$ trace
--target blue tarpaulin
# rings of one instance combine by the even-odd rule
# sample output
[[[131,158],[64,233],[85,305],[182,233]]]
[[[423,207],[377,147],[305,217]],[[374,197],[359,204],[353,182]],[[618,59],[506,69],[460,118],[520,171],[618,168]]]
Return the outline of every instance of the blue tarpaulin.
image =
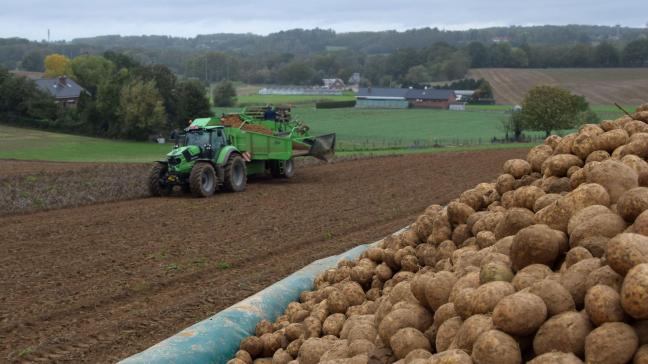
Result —
[[[303,291],[312,290],[315,276],[328,268],[335,267],[340,260],[347,259],[354,260],[373,243],[356,247],[339,255],[318,260],[280,281],[250,297],[220,312],[215,315],[188,328],[140,353],[134,355],[120,362],[122,364],[163,363],[174,363],[179,364],[190,363],[197,364],[226,363],[237,352],[241,339],[254,333],[256,324],[263,319],[273,321],[282,314],[289,303],[299,299],[299,294]]]

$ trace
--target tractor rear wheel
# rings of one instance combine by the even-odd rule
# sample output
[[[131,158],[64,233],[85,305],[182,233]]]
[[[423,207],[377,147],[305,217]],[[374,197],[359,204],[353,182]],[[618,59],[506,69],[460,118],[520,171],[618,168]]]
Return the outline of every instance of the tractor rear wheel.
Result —
[[[148,184],[149,192],[151,196],[165,196],[170,194],[170,190],[163,180],[167,177],[168,171],[168,166],[163,163],[156,162],[152,167],[149,172],[148,179]]]
[[[217,184],[215,172],[213,167],[211,164],[204,162],[198,162],[193,167],[190,174],[189,181],[190,189],[192,194],[197,197],[208,197],[213,195],[216,189]]]
[[[246,187],[247,177],[246,165],[244,159],[240,155],[236,154],[231,154],[227,162],[224,167],[224,186],[225,190],[232,192],[239,192],[244,191]]]
[[[295,168],[294,161],[291,159],[284,161],[272,161],[270,170],[271,174],[274,178],[292,178],[295,173]]]

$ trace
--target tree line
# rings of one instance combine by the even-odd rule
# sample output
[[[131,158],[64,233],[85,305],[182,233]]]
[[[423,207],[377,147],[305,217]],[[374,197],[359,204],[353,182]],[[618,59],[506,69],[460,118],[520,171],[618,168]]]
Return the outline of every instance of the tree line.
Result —
[[[99,55],[81,55],[71,59],[63,55],[55,54],[47,56],[43,61],[47,75],[54,77],[65,75],[73,79],[88,92],[81,94],[77,108],[66,108],[56,105],[53,96],[38,89],[33,81],[12,74],[5,70],[0,70],[0,112],[4,117],[33,126],[44,126],[86,134],[109,137],[136,139],[145,139],[151,135],[185,127],[190,119],[211,115],[210,104],[204,84],[198,80],[180,79],[166,66],[158,64],[144,65],[124,54],[109,51]]]

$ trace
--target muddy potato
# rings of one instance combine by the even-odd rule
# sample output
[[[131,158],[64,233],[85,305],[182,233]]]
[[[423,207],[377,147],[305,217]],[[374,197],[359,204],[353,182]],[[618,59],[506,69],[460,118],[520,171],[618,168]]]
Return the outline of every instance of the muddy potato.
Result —
[[[513,240],[514,236],[507,236],[507,237],[500,239],[493,245],[492,252],[497,253],[503,254],[507,256],[510,256],[510,250]]]
[[[425,293],[424,293],[427,303],[432,310],[436,310],[445,303],[447,303],[452,289],[457,281],[457,279],[453,273],[445,271],[441,271],[428,276],[427,282],[425,285]]]
[[[585,169],[582,168],[575,171],[569,176],[570,180],[570,186],[573,191],[575,189],[582,184],[586,183],[586,178]]]
[[[334,340],[322,338],[310,338],[302,343],[297,356],[297,358],[300,364],[317,364],[322,356],[329,350],[336,346],[336,341]]]
[[[542,165],[546,159],[552,156],[553,151],[552,147],[548,145],[543,144],[532,148],[527,155],[527,160],[529,163],[533,172],[542,172]]]
[[[457,293],[453,298],[451,302],[454,304],[455,309],[457,313],[462,319],[466,319],[472,315],[473,315],[473,308],[474,298],[476,290],[475,288],[464,288]]]
[[[499,194],[502,195],[505,193],[513,190],[515,185],[516,179],[512,175],[505,173],[506,174],[501,174],[496,180],[496,189]]]
[[[584,302],[584,298],[587,291],[586,282],[587,276],[597,269],[601,267],[601,261],[597,258],[588,259],[582,260],[566,269],[560,276],[560,283],[569,291],[573,298],[577,308],[581,308]]]
[[[443,322],[453,317],[457,317],[458,315],[454,307],[454,303],[449,302],[439,307],[435,312],[433,321],[438,328]]]
[[[405,364],[412,364],[413,361],[419,359],[429,359],[432,355],[432,354],[429,350],[421,349],[415,349],[408,353],[405,358]]]
[[[570,249],[567,253],[565,260],[565,267],[568,268],[574,264],[582,260],[586,259],[593,258],[592,254],[584,247],[577,246],[577,247]]]
[[[631,233],[621,233],[608,241],[606,256],[607,262],[614,271],[623,276],[633,267],[642,263],[648,263],[648,237],[643,235]]]
[[[472,348],[474,343],[481,334],[494,328],[491,317],[486,315],[476,314],[465,320],[457,332],[454,341],[457,348],[463,350],[469,354],[472,354]]]
[[[489,231],[481,231],[477,234],[476,239],[477,245],[478,245],[480,249],[482,249],[488,247],[492,245],[496,242],[495,234],[493,232]]]
[[[531,286],[531,285],[544,279],[551,274],[552,274],[552,270],[548,266],[541,264],[533,264],[528,266],[517,272],[512,281],[512,283],[516,290],[519,291]]]
[[[265,319],[258,322],[255,329],[255,335],[259,337],[260,337],[264,334],[268,333],[272,333],[274,330],[272,323],[269,321]]]
[[[618,215],[614,213],[607,213],[593,216],[586,221],[576,226],[570,236],[570,246],[573,247],[578,246],[583,239],[594,236],[600,236],[610,238],[615,236],[625,230],[627,226],[626,222]]]
[[[527,362],[527,364],[582,364],[583,362],[576,356],[572,353],[554,352],[547,352],[549,353],[542,354]]]
[[[564,312],[575,310],[575,303],[569,291],[558,282],[550,279],[544,279],[537,282],[530,286],[529,293],[535,294],[543,300],[547,308],[548,317],[554,316]]]
[[[632,364],[648,364],[648,345],[645,344],[640,347],[639,348],[636,353],[633,360]]]
[[[534,223],[534,214],[530,210],[525,208],[513,207],[506,211],[502,219],[494,229],[494,238],[498,240],[511,235],[515,235],[520,230]]]
[[[617,203],[617,211],[625,220],[631,223],[635,221],[636,217],[640,215],[644,211],[648,209],[648,187],[638,187],[626,191],[622,194]]]
[[[455,339],[456,335],[463,323],[463,321],[460,316],[455,316],[444,321],[439,327],[437,331],[435,345],[437,352],[441,352],[447,350]]]
[[[586,170],[586,178],[588,183],[597,183],[603,186],[609,194],[611,203],[616,203],[617,201],[625,191],[638,187],[638,175],[636,171],[622,162],[613,160],[606,160]]]
[[[607,151],[603,150],[598,150],[590,153],[585,160],[585,164],[589,163],[590,162],[596,161],[600,162],[610,158],[610,154]],[[567,176],[570,176],[569,172]]]
[[[336,313],[327,317],[324,321],[322,325],[322,331],[323,335],[329,335],[338,336],[341,331],[343,326],[346,319],[345,315],[340,313]]]
[[[272,356],[272,364],[286,364],[291,361],[293,360],[293,358],[288,352],[283,349],[278,349]]]
[[[503,332],[498,330],[490,330],[481,334],[474,343],[472,350],[472,358],[475,363],[480,364],[517,364],[522,363],[522,359],[520,347],[514,338]]]
[[[554,148],[553,153],[553,155],[566,154],[568,154],[572,153],[572,147],[575,137],[576,139],[577,134],[575,133],[571,133],[561,138],[560,140]]]
[[[620,322],[625,320],[625,314],[621,305],[619,293],[611,287],[604,285],[597,285],[590,288],[587,292],[585,298],[585,309],[590,319],[595,325],[599,326],[607,322]]]
[[[567,233],[571,235],[577,226],[584,224],[592,218],[598,215],[609,214],[613,212],[606,206],[600,205],[592,205],[583,208],[573,214],[569,220],[567,228]]]
[[[576,155],[568,154],[557,154],[559,155],[554,155],[543,162],[542,171],[545,177],[553,176],[560,177],[566,177],[568,169],[574,166],[583,167],[583,160]]]
[[[527,175],[532,172],[530,163],[524,160],[520,159],[512,159],[505,162],[503,168],[505,173],[512,175],[514,178],[518,179],[525,175]]]
[[[499,301],[500,301],[505,297],[515,293],[515,288],[509,282],[499,281],[493,281],[481,285],[475,290],[474,301],[472,307],[472,314],[487,314],[492,312]]]
[[[432,350],[431,346],[424,334],[415,328],[408,327],[399,330],[389,339],[390,346],[394,353],[398,359],[404,359],[411,351],[419,349],[423,349],[428,351]]]
[[[545,193],[541,188],[534,186],[523,186],[516,189],[513,193],[513,203],[512,207],[519,207],[524,208],[529,210],[533,209],[533,207],[538,198],[542,197]]]
[[[335,289],[329,294],[327,299],[328,303],[328,308],[331,313],[345,313],[350,305],[348,300],[342,291]]]
[[[547,307],[543,300],[539,296],[529,293],[519,292],[505,297],[498,302],[493,311],[492,319],[496,328],[509,334],[523,336],[532,334],[540,327],[547,317]]]
[[[304,325],[301,323],[291,323],[286,327],[284,332],[286,336],[289,341],[293,341],[304,335],[305,331]]]
[[[596,364],[623,364],[629,362],[633,357],[638,347],[638,338],[632,327],[624,323],[618,322],[606,323],[592,331],[587,337],[585,343],[585,358],[587,363]]]
[[[552,150],[556,148],[562,139],[563,138],[557,135],[549,135],[544,141],[544,145],[547,145],[551,147],[553,149]]]
[[[629,141],[629,135],[625,130],[621,129],[614,129],[601,134],[596,137],[596,146],[598,149],[610,152],[614,151],[617,148],[625,144]]]
[[[514,276],[510,266],[501,262],[491,262],[482,266],[480,270],[480,276],[479,274],[480,283],[483,284],[490,282],[499,281],[511,282]]]
[[[614,271],[609,265],[605,265],[593,271],[587,276],[585,286],[587,290],[596,285],[605,285],[610,287],[616,291],[620,292],[622,283],[623,281],[623,277]]]
[[[456,225],[465,224],[469,216],[476,212],[475,210],[467,204],[458,201],[454,201],[449,203],[447,209],[448,219],[451,224]]]
[[[573,311],[569,311],[549,318],[538,330],[533,341],[533,348],[536,355],[540,355],[554,351],[568,353],[572,353],[578,356],[583,356],[585,345],[585,339],[592,329],[592,325],[586,315]]]
[[[536,224],[522,229],[516,234],[511,247],[511,252],[510,256],[513,269],[517,271],[531,264],[542,264],[550,266],[554,263],[561,250],[561,246],[566,244],[566,235],[561,231],[555,230],[546,225],[540,224]]]
[[[621,291],[621,304],[626,313],[638,320],[644,320],[648,319],[648,263],[642,263],[629,270],[624,279]]]
[[[498,223],[502,220],[504,216],[503,212],[489,212],[482,217],[482,218],[475,222],[473,226],[471,231],[475,237],[480,231],[494,231]]]
[[[648,187],[648,163],[641,158],[635,155],[625,155],[620,161],[625,164],[634,170],[638,175],[638,180],[639,186]]]
[[[419,304],[419,302],[413,294],[410,281],[404,281],[396,284],[393,288],[389,293],[389,297],[390,301],[394,304],[403,301]]]
[[[609,238],[602,236],[591,236],[583,238],[579,243],[579,246],[586,248],[592,255],[594,257],[600,258],[604,256],[606,252]]]
[[[424,307],[416,305],[418,307],[394,309],[383,318],[378,327],[378,334],[383,342],[389,342],[389,338],[400,329],[408,327],[414,327],[420,331],[428,328],[432,322],[432,316]]]
[[[262,355],[264,348],[264,344],[262,340],[258,337],[254,336],[250,336],[243,339],[240,344],[240,349],[248,353],[251,357],[253,359],[260,357]]]
[[[561,198],[561,195],[556,193],[547,193],[537,199],[533,207],[533,212],[537,212],[554,202]]]
[[[272,357],[275,351],[282,347],[282,342],[283,334],[279,332],[275,333],[269,333],[263,334],[260,338],[263,346],[262,355],[264,357]]]
[[[552,177],[554,176],[543,179],[538,187],[539,187],[546,193],[555,193],[559,194],[565,192],[570,192],[572,189],[571,185],[571,181],[569,177]]]

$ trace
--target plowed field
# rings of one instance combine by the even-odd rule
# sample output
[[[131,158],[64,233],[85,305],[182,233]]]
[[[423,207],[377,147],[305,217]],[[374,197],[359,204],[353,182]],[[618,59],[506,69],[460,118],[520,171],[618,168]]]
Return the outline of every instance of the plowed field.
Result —
[[[430,154],[366,159],[303,167],[292,180],[259,179],[250,183],[246,192],[237,194],[222,194],[206,199],[182,197],[140,199],[4,217],[0,221],[0,362],[10,361],[92,363],[113,362],[142,350],[186,327],[254,293],[316,259],[342,252],[356,245],[376,240],[408,224],[430,203],[445,203],[476,183],[493,179],[506,159],[525,156],[526,150],[503,150],[483,152]]]

